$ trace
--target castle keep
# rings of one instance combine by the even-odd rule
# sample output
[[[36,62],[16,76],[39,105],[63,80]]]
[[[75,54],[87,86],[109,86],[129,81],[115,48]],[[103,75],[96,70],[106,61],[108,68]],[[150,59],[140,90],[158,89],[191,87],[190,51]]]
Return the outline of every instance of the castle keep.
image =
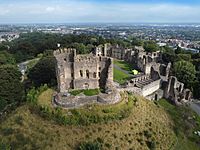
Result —
[[[100,53],[91,54],[83,55],[77,55],[75,49],[70,49],[64,48],[66,49],[59,49],[55,51],[54,52],[54,56],[56,57],[57,63],[57,76],[59,92],[63,93],[68,91],[70,89],[94,89],[99,88],[104,89],[108,87],[110,85],[112,85],[113,79],[113,59],[106,56],[106,52],[100,54]]]

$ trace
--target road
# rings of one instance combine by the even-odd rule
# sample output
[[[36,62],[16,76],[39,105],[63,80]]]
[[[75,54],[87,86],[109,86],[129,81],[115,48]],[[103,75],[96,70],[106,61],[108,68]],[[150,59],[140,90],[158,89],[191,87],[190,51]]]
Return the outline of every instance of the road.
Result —
[[[21,63],[20,63],[17,65],[22,75],[21,79],[22,77],[22,83],[24,81],[26,70],[27,72],[28,66],[28,65],[30,62],[36,60],[37,61],[41,58],[36,58],[34,59],[25,61]]]
[[[23,76],[24,76],[26,71],[27,71],[27,66],[29,63],[30,62],[34,60],[38,60],[41,58],[34,58],[36,59],[28,60],[18,64],[19,69]]]
[[[200,102],[190,102],[190,106],[199,116],[200,114]]]

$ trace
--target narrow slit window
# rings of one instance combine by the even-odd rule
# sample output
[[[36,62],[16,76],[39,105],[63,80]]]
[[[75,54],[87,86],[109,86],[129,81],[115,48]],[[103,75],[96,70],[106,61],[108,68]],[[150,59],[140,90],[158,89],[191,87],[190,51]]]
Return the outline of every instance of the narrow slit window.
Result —
[[[83,77],[83,72],[84,71],[80,70],[80,76]]]
[[[86,75],[89,80],[89,70],[86,70]]]

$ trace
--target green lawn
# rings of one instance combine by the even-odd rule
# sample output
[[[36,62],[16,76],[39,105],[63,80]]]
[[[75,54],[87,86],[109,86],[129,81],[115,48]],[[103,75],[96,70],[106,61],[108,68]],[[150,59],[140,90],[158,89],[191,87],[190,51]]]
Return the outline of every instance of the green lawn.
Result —
[[[158,102],[166,111],[167,111],[171,118],[174,122],[174,126],[173,129],[177,136],[177,144],[175,148],[173,149],[178,150],[198,150],[199,148],[196,143],[197,142],[198,142],[200,138],[195,135],[194,136],[194,131],[199,131],[200,129],[200,117],[187,106],[175,106],[171,104],[167,101],[163,99]]]
[[[133,70],[133,66],[130,64],[124,61],[118,60],[115,59],[114,62],[114,64],[122,69],[122,70],[119,69],[115,67],[114,68],[114,81],[120,83],[118,84],[122,84],[124,83],[131,78],[132,73],[131,71]],[[125,72],[121,71],[123,70],[125,71],[127,72]]]
[[[126,82],[130,77],[128,74],[126,74],[120,70],[119,70],[115,68],[114,69],[114,75],[113,73],[114,76],[113,77],[115,82],[119,82],[117,83],[122,84]]]
[[[116,60],[115,58],[114,63],[114,64],[118,66],[122,69],[130,72],[131,74],[131,72],[134,68],[133,65],[130,64],[126,62],[121,60]]]
[[[84,90],[74,90],[69,93],[75,96],[80,94],[81,93],[82,93],[87,96],[92,96],[97,95],[101,92],[100,91],[99,89],[88,89]]]

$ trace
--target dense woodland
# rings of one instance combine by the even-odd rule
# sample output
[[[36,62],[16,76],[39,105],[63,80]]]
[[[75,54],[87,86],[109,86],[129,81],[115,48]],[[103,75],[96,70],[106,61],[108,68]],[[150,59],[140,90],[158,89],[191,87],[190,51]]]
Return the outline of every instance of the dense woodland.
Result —
[[[39,87],[40,85],[47,84],[52,87],[56,87],[55,64],[55,59],[51,52],[57,48],[57,43],[60,43],[62,47],[71,47],[76,48],[79,54],[83,54],[91,52],[94,47],[100,44],[109,43],[114,44],[118,44],[124,47],[128,47],[130,48],[136,45],[139,46],[144,46],[145,50],[149,52],[154,51],[161,50],[163,53],[163,60],[166,62],[172,62],[173,68],[171,74],[176,75],[181,82],[185,83],[185,86],[191,89],[195,98],[200,98],[200,93],[199,95],[200,87],[200,53],[196,54],[193,54],[185,51],[180,48],[174,50],[168,47],[158,47],[155,42],[151,41],[142,41],[135,38],[130,38],[129,40],[109,39],[105,39],[101,37],[84,35],[70,35],[48,34],[38,32],[34,33],[21,34],[19,38],[11,42],[5,42],[0,44],[0,100],[0,110],[3,110],[7,105],[12,104],[17,104],[25,99],[25,95],[26,91],[24,89],[28,89],[34,87]],[[28,78],[22,83],[20,78],[21,74],[17,68],[17,63],[38,57],[38,56],[42,57],[36,65],[28,70],[27,75]]]

